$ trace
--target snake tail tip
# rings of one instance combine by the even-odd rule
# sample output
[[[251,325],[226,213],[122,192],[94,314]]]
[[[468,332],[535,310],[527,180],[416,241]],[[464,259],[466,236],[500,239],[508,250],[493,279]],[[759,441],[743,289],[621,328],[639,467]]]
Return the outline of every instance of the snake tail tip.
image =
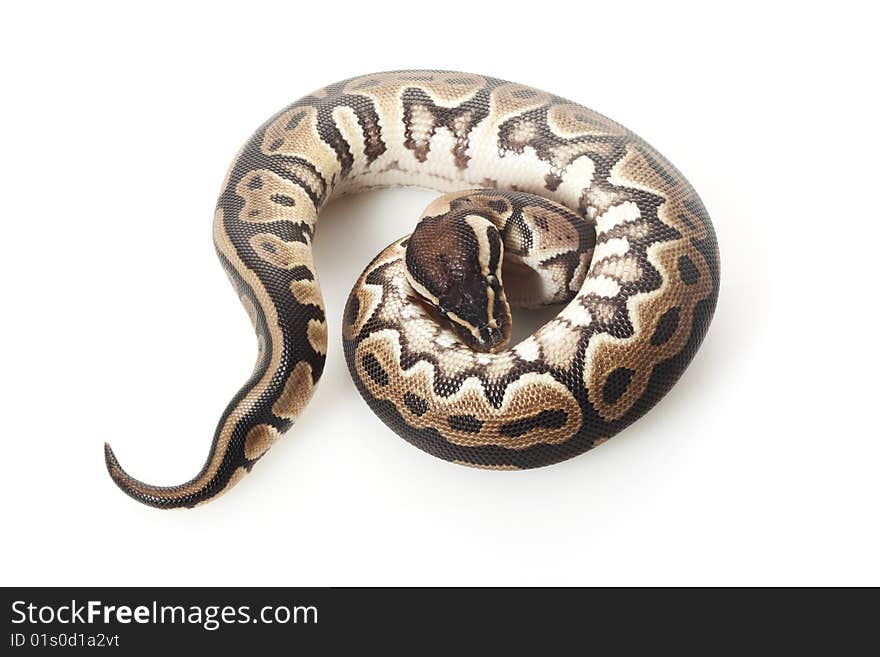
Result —
[[[133,499],[148,506],[159,509],[191,508],[197,504],[216,495],[217,491],[206,494],[205,486],[199,486],[189,491],[183,490],[184,486],[195,483],[195,479],[181,486],[158,486],[148,484],[130,475],[119,463],[109,443],[105,442],[104,447],[105,464],[109,475],[116,486],[124,493]]]
[[[105,442],[104,445],[104,455],[105,463],[108,473],[113,481],[121,488],[125,491],[124,481],[129,477],[120,465],[109,443]]]
[[[105,441],[103,445],[104,445],[104,451],[105,463],[109,471],[113,467],[119,467],[118,462],[109,443]],[[112,470],[111,473],[112,476]]]
[[[132,487],[131,482],[136,481],[122,468],[108,442],[104,442],[104,451],[105,463],[108,473],[113,481],[123,492],[132,497],[139,499]]]
[[[162,501],[159,495],[154,499],[151,495],[146,495],[138,489],[149,488],[154,488],[140,482],[129,475],[122,467],[119,463],[109,443],[104,442],[104,455],[106,468],[109,475],[113,482],[123,493],[136,500],[149,506],[164,508],[156,501]]]

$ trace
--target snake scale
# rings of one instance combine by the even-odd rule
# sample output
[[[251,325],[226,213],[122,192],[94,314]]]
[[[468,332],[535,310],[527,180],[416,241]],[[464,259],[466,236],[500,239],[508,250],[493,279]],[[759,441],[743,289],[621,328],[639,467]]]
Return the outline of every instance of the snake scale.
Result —
[[[293,423],[309,400],[322,373],[327,349],[326,317],[311,252],[317,219],[324,204],[342,195],[385,187],[422,186],[444,193],[426,209],[412,234],[391,244],[368,265],[351,292],[343,317],[343,350],[356,387],[377,415],[408,442],[440,458],[469,466],[503,470],[537,467],[567,459],[597,446],[643,415],[668,391],[695,354],[709,326],[719,290],[719,253],[710,217],[692,187],[664,157],[624,127],[580,105],[524,85],[467,73],[429,70],[371,74],[329,85],[290,105],[264,123],[239,151],[225,179],[215,213],[213,236],[219,257],[254,325],[260,349],[253,374],[229,404],[219,421],[205,466],[192,480],[177,486],[151,486],[128,475],[105,444],[106,466],[117,486],[139,502],[159,508],[192,507],[218,497],[237,483]],[[557,316],[524,340],[509,348],[511,306],[531,307],[566,303]]]

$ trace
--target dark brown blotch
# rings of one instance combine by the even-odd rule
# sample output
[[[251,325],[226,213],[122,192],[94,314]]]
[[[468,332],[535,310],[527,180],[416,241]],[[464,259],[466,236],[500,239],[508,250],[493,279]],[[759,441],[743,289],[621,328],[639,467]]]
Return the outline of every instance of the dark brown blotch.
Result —
[[[416,416],[422,416],[428,411],[428,403],[424,398],[409,392],[404,394],[403,400],[408,409]]]
[[[673,307],[665,312],[658,321],[650,341],[653,346],[660,346],[669,340],[675,333],[678,327],[680,319],[680,307]]]
[[[362,366],[369,377],[377,384],[381,386],[387,386],[389,382],[389,378],[388,374],[372,353],[363,356],[361,360]]]
[[[448,424],[452,429],[470,433],[477,433],[482,429],[484,422],[472,415],[453,415],[448,418]]]
[[[518,437],[528,432],[539,428],[550,429],[557,429],[563,426],[568,418],[568,413],[561,409],[554,409],[552,410],[544,410],[534,416],[521,419],[502,425],[499,432],[502,435],[510,437]]]
[[[270,200],[279,205],[287,207],[293,207],[295,204],[295,200],[291,197],[286,195],[278,194],[270,196]]]
[[[690,258],[686,255],[681,255],[678,260],[678,269],[681,280],[688,285],[693,285],[699,280],[699,271]]]
[[[622,367],[613,371],[607,378],[602,391],[603,401],[607,404],[614,404],[624,395],[635,373],[634,370]]]

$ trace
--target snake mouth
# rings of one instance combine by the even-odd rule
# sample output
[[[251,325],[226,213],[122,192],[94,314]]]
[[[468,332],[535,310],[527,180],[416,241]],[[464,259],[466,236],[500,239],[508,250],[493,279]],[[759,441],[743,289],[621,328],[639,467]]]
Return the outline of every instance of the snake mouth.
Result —
[[[508,336],[502,327],[496,326],[483,325],[477,329],[477,334],[474,338],[474,347],[480,351],[493,353],[502,350],[507,344],[508,340]]]
[[[453,313],[443,312],[429,304],[424,304],[430,309],[430,313],[438,323],[449,327],[462,343],[475,351],[483,353],[496,353],[504,349],[508,344],[511,333],[510,322],[497,322],[474,325],[463,321]]]

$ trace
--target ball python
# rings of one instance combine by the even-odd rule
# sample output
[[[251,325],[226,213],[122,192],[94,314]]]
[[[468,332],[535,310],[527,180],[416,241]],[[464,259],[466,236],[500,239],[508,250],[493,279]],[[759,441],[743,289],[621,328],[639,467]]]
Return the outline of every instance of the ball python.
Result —
[[[581,105],[525,85],[463,72],[415,70],[370,74],[329,85],[288,106],[265,122],[241,148],[224,179],[214,218],[213,236],[219,258],[253,323],[259,341],[254,373],[221,414],[206,462],[194,479],[177,486],[152,486],[128,475],[105,443],[105,465],[117,486],[137,501],[158,508],[192,507],[214,499],[234,486],[301,415],[322,373],[327,349],[326,316],[311,252],[317,220],[323,206],[341,195],[394,186],[423,186],[443,194],[427,207],[412,234],[389,245],[365,269],[350,294],[343,315],[343,351],[355,385],[373,411],[399,436],[430,454],[455,463],[496,470],[532,468],[565,460],[603,443],[649,410],[671,387],[694,356],[707,330],[716,304],[720,277],[718,245],[706,208],[684,176],[651,146],[617,123]],[[524,340],[510,347],[511,306],[533,307],[565,303],[557,316]]]

